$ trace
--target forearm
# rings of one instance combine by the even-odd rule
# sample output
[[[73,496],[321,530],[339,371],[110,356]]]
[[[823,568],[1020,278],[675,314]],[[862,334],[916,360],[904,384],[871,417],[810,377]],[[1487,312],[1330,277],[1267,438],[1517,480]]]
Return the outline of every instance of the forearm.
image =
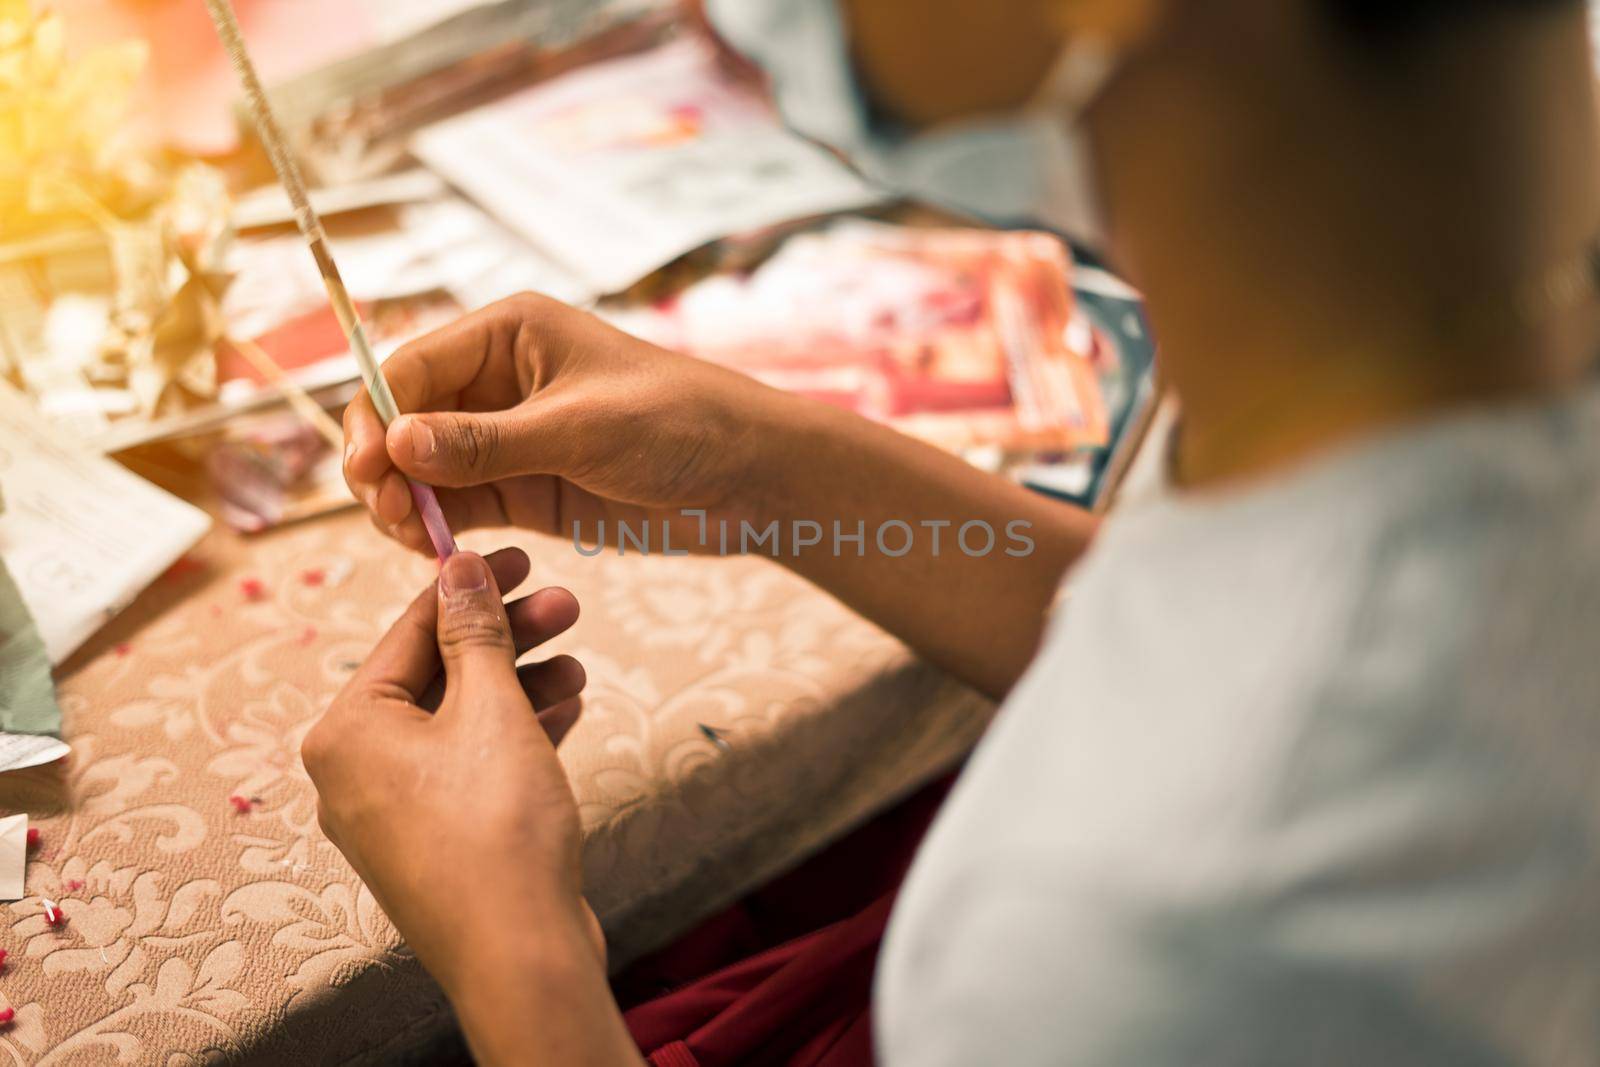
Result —
[[[507,905],[510,910],[498,915],[492,927],[463,947],[459,963],[440,977],[477,1062],[487,1067],[560,1065],[564,1067],[634,1067],[642,1062],[611,993],[602,956],[597,952],[581,906],[559,906],[538,910]]]
[[[778,558],[787,566],[905,641],[920,655],[991,696],[1004,696],[1034,655],[1060,578],[1091,541],[1097,522],[1088,512],[1050,499],[975,468],[960,459],[857,416],[818,404],[785,404],[778,431],[768,433],[753,510],[761,523],[777,520],[787,540]],[[791,536],[797,522],[821,525],[821,542],[796,552]],[[861,542],[834,537],[834,522],[845,537],[865,534]]]

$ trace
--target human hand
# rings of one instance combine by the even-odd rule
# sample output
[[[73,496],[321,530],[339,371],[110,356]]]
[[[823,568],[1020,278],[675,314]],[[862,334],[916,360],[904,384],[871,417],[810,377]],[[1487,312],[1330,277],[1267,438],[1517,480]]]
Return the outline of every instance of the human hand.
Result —
[[[420,553],[430,548],[403,476],[434,486],[453,530],[512,525],[570,537],[577,522],[591,539],[600,520],[673,524],[674,547],[698,549],[700,521],[683,517],[682,509],[704,509],[710,517],[742,517],[753,510],[762,479],[750,476],[775,407],[794,400],[734,372],[652,346],[555,300],[528,294],[498,302],[403,347],[384,363],[384,374],[404,415],[385,430],[364,390],[345,410],[345,480],[381,530]]]
[[[579,607],[568,591],[548,588],[503,606],[500,591],[526,579],[530,561],[518,550],[505,550],[485,559],[464,551],[446,561],[438,584],[415,599],[305,738],[301,755],[319,796],[319,818],[326,834],[355,868],[422,962],[449,991],[468,979],[470,970],[516,949],[520,932],[574,931],[572,949],[603,957],[603,940],[581,895],[579,813],[554,748],[579,715],[584,673],[578,662],[565,655],[517,669],[515,657],[571,627]]]

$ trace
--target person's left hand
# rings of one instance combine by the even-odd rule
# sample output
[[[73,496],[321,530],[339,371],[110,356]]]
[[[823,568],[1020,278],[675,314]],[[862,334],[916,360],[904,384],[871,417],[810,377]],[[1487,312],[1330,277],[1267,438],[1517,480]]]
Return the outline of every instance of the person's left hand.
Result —
[[[552,587],[503,605],[500,588],[513,588],[527,576],[530,562],[520,551],[506,550],[488,558],[460,552],[444,564],[439,584],[418,596],[303,741],[303,762],[319,793],[319,819],[327,835],[352,864],[425,966],[450,993],[488,960],[506,960],[518,932],[567,927],[577,951],[604,955],[599,930],[581,895],[578,811],[554,747],[578,716],[584,671],[566,655],[517,669],[516,656],[568,629],[579,609],[570,592]]]

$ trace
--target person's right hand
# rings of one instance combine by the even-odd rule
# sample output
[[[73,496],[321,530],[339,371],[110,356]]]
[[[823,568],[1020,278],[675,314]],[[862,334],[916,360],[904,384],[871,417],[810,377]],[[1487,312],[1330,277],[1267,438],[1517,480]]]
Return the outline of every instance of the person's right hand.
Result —
[[[698,550],[702,521],[681,516],[682,509],[704,509],[711,520],[750,515],[760,480],[748,475],[774,406],[793,401],[735,372],[657,348],[553,299],[527,294],[505,299],[400,348],[382,367],[402,414],[385,432],[365,389],[348,405],[345,415],[345,479],[380,529],[419,553],[430,549],[403,475],[434,486],[453,530],[516,525],[571,538],[577,522],[592,541],[598,520],[626,521],[635,529],[645,519],[658,539],[661,522],[672,523],[672,548]]]

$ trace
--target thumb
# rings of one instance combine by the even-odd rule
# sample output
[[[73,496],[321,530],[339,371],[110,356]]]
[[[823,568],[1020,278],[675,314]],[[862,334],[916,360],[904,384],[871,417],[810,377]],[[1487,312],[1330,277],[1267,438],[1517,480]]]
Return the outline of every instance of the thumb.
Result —
[[[498,705],[509,695],[514,695],[526,709],[526,698],[517,677],[515,665],[516,650],[499,589],[485,559],[471,552],[456,552],[445,561],[440,574],[437,638],[445,673],[445,698],[441,703],[441,714],[460,699],[475,706]]]
[[[393,463],[405,474],[429,484],[447,487],[465,487],[524,474],[560,473],[548,465],[552,457],[544,454],[550,436],[540,432],[527,407],[484,413],[442,412],[400,415],[386,431],[386,447]]]

